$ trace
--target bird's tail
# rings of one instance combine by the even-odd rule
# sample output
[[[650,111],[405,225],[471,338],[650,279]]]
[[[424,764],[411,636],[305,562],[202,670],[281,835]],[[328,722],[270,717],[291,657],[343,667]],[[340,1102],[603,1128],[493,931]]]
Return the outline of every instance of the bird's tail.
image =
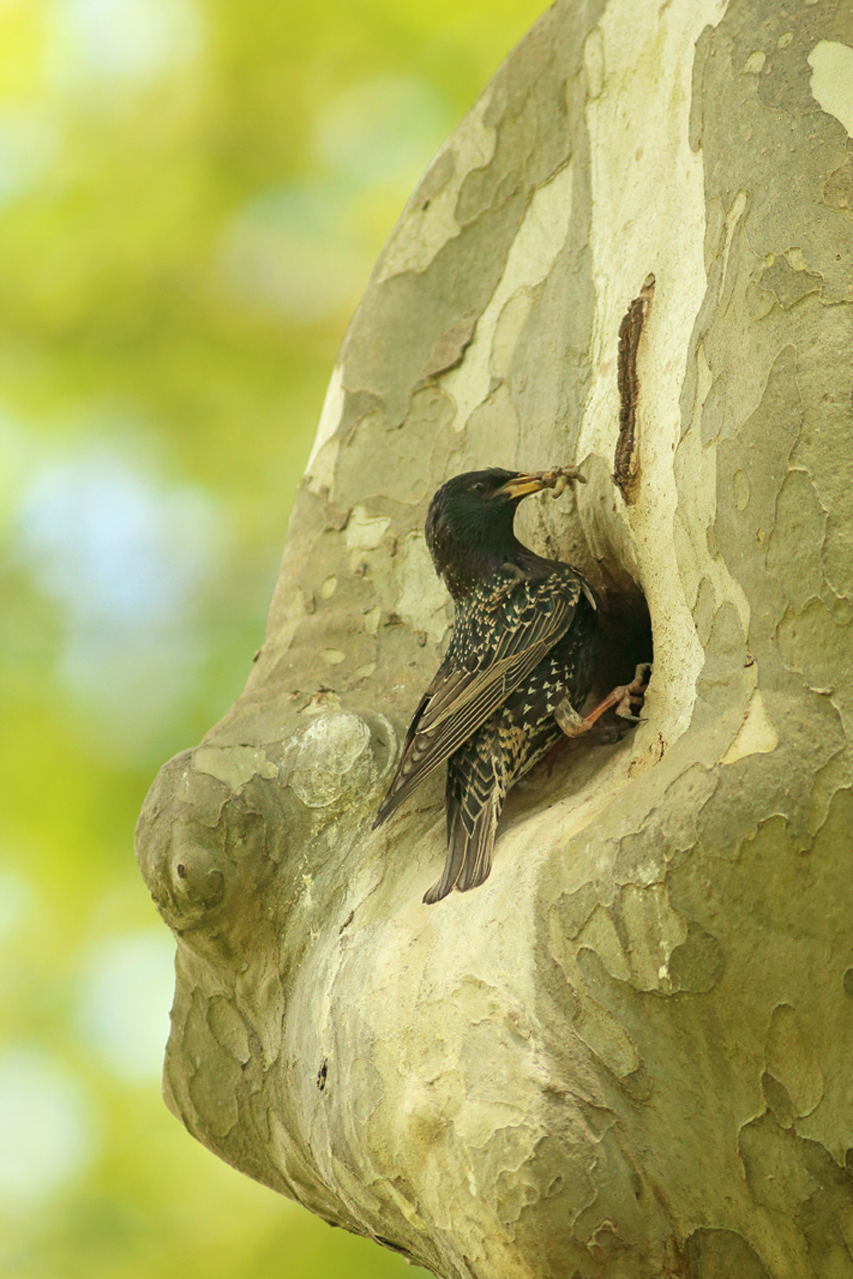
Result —
[[[433,904],[443,898],[455,887],[460,891],[467,891],[483,883],[489,877],[497,827],[507,788],[492,769],[478,769],[464,788],[460,783],[457,760],[452,758],[448,764],[447,795],[447,855],[441,879],[422,898],[426,904]]]

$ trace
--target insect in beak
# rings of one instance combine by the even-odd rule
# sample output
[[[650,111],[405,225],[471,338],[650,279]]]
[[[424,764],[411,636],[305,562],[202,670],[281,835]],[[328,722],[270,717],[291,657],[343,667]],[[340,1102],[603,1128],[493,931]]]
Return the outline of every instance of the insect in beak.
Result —
[[[576,466],[554,468],[547,471],[519,473],[496,491],[495,496],[507,496],[513,499],[518,499],[547,488],[553,489],[553,496],[557,497],[562,493],[569,482],[587,482]]]

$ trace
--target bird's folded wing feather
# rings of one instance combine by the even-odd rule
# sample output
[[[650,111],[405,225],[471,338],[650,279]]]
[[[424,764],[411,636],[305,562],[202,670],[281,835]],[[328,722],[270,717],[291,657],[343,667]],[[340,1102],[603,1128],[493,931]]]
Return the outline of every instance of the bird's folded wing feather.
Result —
[[[520,609],[513,608],[493,647],[485,645],[482,660],[471,670],[461,663],[453,643],[413,716],[396,773],[379,809],[374,826],[378,826],[496,710],[536,666],[571,625],[581,590],[580,580],[559,581],[545,603],[539,583],[536,594],[525,591],[528,599]]]

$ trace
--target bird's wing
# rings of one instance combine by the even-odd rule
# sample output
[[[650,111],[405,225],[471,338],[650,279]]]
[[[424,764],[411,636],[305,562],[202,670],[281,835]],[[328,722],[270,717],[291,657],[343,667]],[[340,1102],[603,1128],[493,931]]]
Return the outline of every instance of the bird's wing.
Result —
[[[444,660],[414,713],[394,778],[379,809],[374,826],[378,826],[496,710],[536,666],[571,625],[582,589],[581,578],[562,574],[546,596],[539,581],[532,589],[525,582],[513,591],[501,609],[494,643],[473,646],[479,657],[471,670],[463,660],[458,646],[453,641]]]

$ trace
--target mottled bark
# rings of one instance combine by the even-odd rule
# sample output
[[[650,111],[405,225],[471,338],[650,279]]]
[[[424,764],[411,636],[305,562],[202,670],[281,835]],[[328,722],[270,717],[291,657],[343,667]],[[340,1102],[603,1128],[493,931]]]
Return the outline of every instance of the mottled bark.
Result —
[[[168,763],[155,783],[139,823],[139,861],[158,906],[178,938],[177,987],[165,1073],[166,1101],[193,1134],[227,1161],[338,1224],[388,1243],[448,1279],[674,1276],[793,1279],[853,1276],[853,929],[851,716],[853,249],[853,14],[849,4],[768,0],[559,0],[513,53],[427,173],[380,258],[341,353],[291,525],[265,643],[241,698],[198,748]],[[509,797],[488,884],[427,908],[420,899],[443,865],[442,781],[434,777],[386,828],[369,829],[409,714],[434,670],[451,615],[420,536],[427,498],[449,474],[484,465],[538,467],[580,461],[590,482],[558,501],[528,499],[521,530],[537,549],[577,563],[610,600],[607,677],[630,675],[642,645],[644,595],[652,621],[655,670],[642,725],[617,745],[572,747]],[[637,352],[636,457],[629,505],[611,478],[619,426],[616,360],[620,320],[651,272],[657,285]]]

